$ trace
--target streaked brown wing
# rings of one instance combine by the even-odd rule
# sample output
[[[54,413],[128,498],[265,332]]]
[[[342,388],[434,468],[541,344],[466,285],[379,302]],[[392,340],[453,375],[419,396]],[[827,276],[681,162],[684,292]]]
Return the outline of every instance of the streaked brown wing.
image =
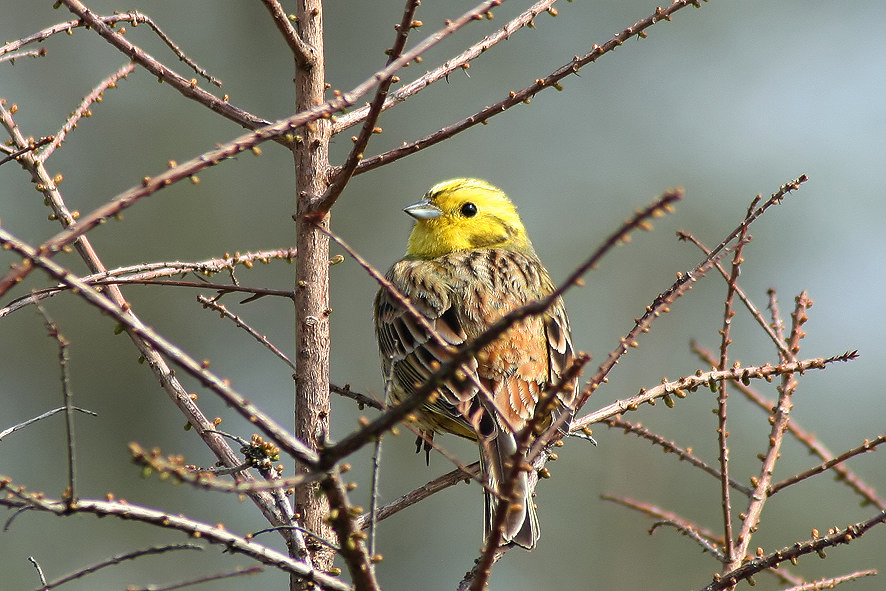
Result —
[[[553,386],[560,383],[561,378],[572,363],[575,356],[568,319],[562,299],[560,299],[550,310],[545,319],[545,332],[548,345],[550,374],[549,375],[549,384]],[[555,410],[554,415],[558,416],[563,412],[567,412],[571,415],[574,411],[573,406],[578,386],[578,377],[569,384],[570,388],[564,389],[558,393],[559,406]]]
[[[480,351],[469,368],[491,394],[496,408],[481,396],[471,380],[452,380],[441,390],[437,399],[427,405],[425,418],[432,428],[474,438],[474,431],[492,437],[499,429],[519,431],[533,415],[544,388],[550,383],[557,383],[574,356],[563,302],[559,300],[545,315],[523,319]],[[413,304],[449,345],[457,347],[482,333],[505,314],[551,293],[554,287],[546,271],[535,256],[511,251],[490,249],[456,253],[432,261],[410,260],[399,261],[388,273],[388,278]],[[414,393],[442,363],[449,359],[449,353],[426,334],[425,330],[391,294],[382,288],[375,299],[376,329],[385,376],[391,379],[389,395],[396,401]]]
[[[390,379],[389,396],[393,403],[409,396],[424,384],[440,365],[451,358],[450,353],[427,333],[425,329],[391,293],[382,287],[375,298],[375,322],[384,375]],[[453,305],[450,291],[430,261],[400,261],[389,271],[388,277],[403,295],[407,297],[447,345],[457,347],[467,340]],[[474,439],[473,430],[464,415],[477,390],[472,381],[455,377],[445,383],[436,400],[426,405],[430,415],[425,417],[429,427],[435,430],[448,431]],[[477,362],[473,359],[465,369],[476,375]]]

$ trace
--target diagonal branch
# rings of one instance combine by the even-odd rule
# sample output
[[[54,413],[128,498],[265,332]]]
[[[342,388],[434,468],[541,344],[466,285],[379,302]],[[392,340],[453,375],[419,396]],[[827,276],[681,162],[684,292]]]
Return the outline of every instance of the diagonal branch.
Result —
[[[787,560],[795,561],[799,557],[815,552],[820,554],[826,548],[848,543],[862,536],[872,528],[880,524],[886,523],[886,510],[865,521],[854,524],[842,529],[835,528],[829,531],[826,536],[820,538],[817,531],[813,531],[813,538],[782,549],[756,559],[751,560],[723,575],[718,577],[703,589],[703,591],[719,591],[729,589],[736,585],[739,581],[747,579],[758,572],[771,568]]]
[[[771,482],[776,462],[780,456],[780,451],[789,422],[792,399],[797,383],[792,372],[783,374],[777,404],[770,416],[771,428],[768,440],[769,446],[763,461],[759,477],[753,482],[755,489],[751,496],[742,526],[737,539],[738,545],[736,552],[726,570],[735,570],[741,563],[740,557],[746,555],[752,535],[758,528],[763,508],[768,497],[766,492]],[[796,360],[796,353],[799,349],[799,341],[805,333],[800,329],[807,320],[806,310],[813,304],[803,291],[796,299],[796,306],[794,311],[791,335],[788,342],[788,348],[792,351],[790,360]]]
[[[767,490],[767,495],[770,496],[789,486],[797,483],[810,477],[835,467],[843,463],[847,460],[855,456],[872,451],[878,446],[886,442],[886,432],[872,440],[865,439],[862,444],[816,466],[770,486]]]
[[[271,16],[278,30],[290,48],[295,58],[297,65],[301,67],[312,67],[316,62],[317,58],[315,49],[302,40],[293,26],[278,0],[261,0]]]
[[[580,409],[590,396],[605,380],[607,375],[631,347],[637,346],[637,337],[647,331],[656,318],[663,313],[668,312],[670,305],[690,289],[694,283],[711,269],[726,253],[727,246],[749,225],[757,219],[770,207],[779,203],[790,191],[798,189],[800,184],[809,179],[804,174],[800,177],[783,185],[762,205],[751,214],[716,247],[708,255],[705,259],[690,272],[680,273],[676,282],[667,290],[657,296],[651,305],[647,307],[644,315],[635,320],[635,325],[601,365],[577,399],[576,409]]]
[[[674,453],[681,461],[685,461],[691,465],[696,467],[716,478],[721,479],[720,472],[706,463],[686,448],[679,447],[674,443],[638,424],[634,424],[619,418],[608,418],[600,421],[610,427],[620,429],[627,433],[631,433],[656,445],[660,446],[667,453]],[[748,496],[752,493],[751,489],[729,477],[729,485],[734,489]]]
[[[187,79],[169,68],[131,42],[78,0],[58,0],[63,4],[84,23],[113,46],[158,78],[175,89],[185,97],[196,101],[228,119],[248,129],[253,129],[268,125],[268,122],[230,104],[226,101],[200,88],[195,79]]]
[[[204,550],[201,546],[190,544],[176,544],[172,545],[155,546],[114,556],[103,561],[80,569],[70,574],[45,583],[38,591],[48,591],[74,580],[78,579],[108,567],[116,565],[128,560],[134,560],[146,556],[164,554],[174,551],[183,550]]]
[[[532,84],[518,91],[509,92],[507,98],[487,107],[472,115],[425,137],[361,162],[353,174],[360,174],[394,161],[441,142],[475,125],[484,123],[494,116],[522,103],[527,103],[539,92],[547,88],[562,89],[560,82],[563,78],[577,73],[582,67],[594,62],[600,57],[614,50],[635,35],[642,38],[646,36],[645,30],[661,20],[670,20],[671,15],[677,11],[690,5],[699,6],[699,0],[676,0],[666,8],[657,8],[655,12],[615,35],[602,45],[594,45],[591,51],[582,56],[577,56],[544,78],[539,78]]]
[[[464,68],[470,62],[498,43],[507,40],[515,32],[532,22],[534,18],[551,7],[557,0],[541,0],[507,23],[499,30],[485,37],[480,41],[455,57],[410,83],[404,85],[386,98],[382,106],[382,111],[386,110],[403,101],[439,80],[447,78],[452,72],[460,68]],[[366,119],[371,107],[367,105],[336,117],[333,122],[332,129],[333,135],[341,132]]]
[[[68,134],[76,127],[81,118],[91,116],[91,108],[94,103],[102,100],[103,94],[108,88],[116,88],[118,81],[126,77],[135,69],[135,64],[130,62],[126,64],[100,82],[91,92],[84,97],[80,104],[68,118],[60,130],[55,135],[50,145],[41,152],[37,159],[44,164],[49,157],[65,140]]]
[[[317,214],[327,212],[332,206],[340,195],[351,178],[356,167],[363,157],[363,153],[375,131],[375,126],[394,78],[393,73],[379,81],[378,88],[371,103],[362,128],[345,162],[338,170],[329,186],[315,208]],[[389,51],[387,66],[401,55],[405,47],[409,32],[414,25],[413,18],[420,4],[419,0],[407,0],[403,15],[400,24],[396,27],[397,33],[394,44]]]

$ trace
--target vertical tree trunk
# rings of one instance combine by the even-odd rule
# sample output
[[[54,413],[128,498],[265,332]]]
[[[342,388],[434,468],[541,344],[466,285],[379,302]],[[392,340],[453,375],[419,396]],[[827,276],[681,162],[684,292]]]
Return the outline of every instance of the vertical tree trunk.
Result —
[[[297,205],[296,225],[298,255],[296,261],[295,311],[296,323],[295,435],[310,446],[317,448],[327,436],[329,429],[329,345],[328,238],[316,226],[328,227],[328,215],[318,219],[310,216],[313,205],[327,187],[329,121],[320,120],[296,132],[302,138],[294,150],[296,173]],[[310,64],[298,64],[296,70],[296,109],[301,112],[324,101],[324,78],[322,0],[299,0],[296,27],[301,37],[314,51],[314,61]],[[324,519],[329,511],[328,503],[315,484],[296,488],[296,509],[307,529],[328,540],[335,536]],[[333,552],[310,537],[306,540],[316,568],[326,570],[332,568]]]

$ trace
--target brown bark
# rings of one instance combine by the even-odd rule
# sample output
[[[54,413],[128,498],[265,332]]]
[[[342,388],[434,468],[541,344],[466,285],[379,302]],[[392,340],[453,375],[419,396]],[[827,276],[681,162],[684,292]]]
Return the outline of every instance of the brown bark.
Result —
[[[317,226],[328,227],[328,215],[316,220],[310,215],[313,206],[327,187],[329,121],[321,120],[295,131],[300,138],[294,150],[296,173],[297,203],[296,225],[298,254],[296,263],[295,310],[296,322],[295,435],[314,449],[321,448],[329,430],[329,344],[328,238]],[[324,100],[324,73],[321,0],[299,0],[296,27],[302,41],[313,50],[310,62],[299,61],[296,65],[296,110],[303,111],[319,104]],[[328,501],[316,484],[298,487],[296,494],[296,511],[307,529],[326,539],[334,539],[334,534],[325,519],[329,511]],[[314,567],[325,571],[331,569],[334,553],[309,537],[307,541]]]

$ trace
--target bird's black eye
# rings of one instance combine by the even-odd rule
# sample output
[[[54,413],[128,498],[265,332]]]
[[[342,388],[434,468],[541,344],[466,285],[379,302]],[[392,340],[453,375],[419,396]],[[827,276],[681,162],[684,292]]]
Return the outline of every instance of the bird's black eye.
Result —
[[[462,215],[469,218],[475,216],[478,211],[477,206],[471,202],[467,202],[461,207],[461,211]]]

